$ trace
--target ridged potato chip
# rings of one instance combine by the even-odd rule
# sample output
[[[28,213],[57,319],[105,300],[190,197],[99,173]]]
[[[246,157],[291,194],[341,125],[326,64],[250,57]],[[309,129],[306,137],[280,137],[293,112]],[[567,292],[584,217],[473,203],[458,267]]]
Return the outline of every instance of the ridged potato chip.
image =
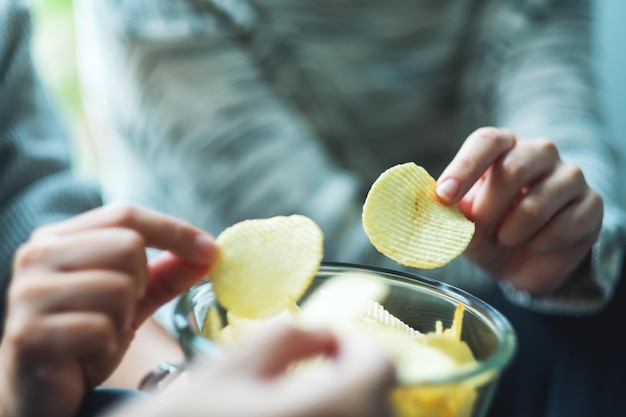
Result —
[[[323,233],[317,224],[307,217],[300,215],[292,215],[258,219],[244,220],[224,230],[216,239],[219,255],[211,270],[210,277],[217,300],[225,308],[237,316],[244,318],[260,318],[269,316],[287,308],[298,300],[309,286],[322,261],[323,251]]]
[[[380,175],[371,187],[363,206],[362,221],[365,232],[376,249],[388,257],[403,265],[424,269],[441,267],[460,255],[464,251],[474,235],[475,228],[474,223],[466,218],[456,206],[446,205],[439,200],[435,192],[436,182],[425,169],[410,162],[391,167]]]

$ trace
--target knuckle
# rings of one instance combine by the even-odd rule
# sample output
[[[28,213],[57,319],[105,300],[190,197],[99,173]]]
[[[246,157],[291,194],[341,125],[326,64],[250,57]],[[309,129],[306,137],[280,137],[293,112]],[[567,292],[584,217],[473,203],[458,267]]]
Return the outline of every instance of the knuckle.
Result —
[[[548,216],[546,206],[537,199],[531,197],[527,197],[522,200],[519,205],[520,214],[528,221],[534,224],[542,223],[546,221]]]
[[[129,229],[119,229],[116,234],[115,243],[117,247],[118,255],[124,260],[128,261],[136,259],[139,256],[143,256],[145,247],[145,242],[143,237],[138,233]]]
[[[463,172],[472,172],[476,169],[477,165],[476,162],[468,158],[461,158],[457,161],[458,165],[458,169],[462,171]]]
[[[550,140],[546,138],[540,138],[533,141],[534,144],[541,152],[551,156],[552,158],[559,159],[559,154],[558,149],[555,143]]]
[[[139,209],[135,206],[128,204],[116,204],[108,207],[108,215],[110,218],[110,222],[111,224],[120,226],[131,225],[135,223],[137,218],[139,215]]]
[[[36,327],[33,322],[22,315],[14,315],[11,320],[7,321],[2,344],[6,343],[14,348],[15,351],[24,355],[28,355],[34,348],[33,335],[37,334]]]
[[[177,223],[179,222],[172,224],[170,232],[171,232],[171,241],[174,242],[184,242],[187,238],[187,228],[186,230],[187,225],[184,223]]]
[[[489,126],[481,127],[476,130],[475,133],[482,141],[490,142],[494,145],[500,140],[501,130],[495,127]]]
[[[556,248],[569,246],[575,243],[575,234],[572,227],[555,227],[550,232],[550,239],[552,246]]]
[[[604,208],[604,203],[602,198],[598,193],[593,190],[589,189],[588,192],[588,197],[587,197],[590,201],[590,205],[593,211],[598,212],[601,218],[603,216]]]
[[[103,314],[102,315],[98,315],[91,320],[90,326],[86,326],[84,330],[89,338],[94,338],[91,340],[101,340],[104,342],[111,339],[115,338],[117,332],[116,327],[111,317]]]
[[[107,294],[112,303],[118,302],[122,302],[134,293],[134,287],[131,280],[125,275],[120,274],[109,277],[107,281],[107,286],[106,290],[108,294]]]
[[[585,179],[584,174],[581,168],[575,164],[567,163],[566,165],[565,163],[563,168],[567,174],[567,176],[577,183],[582,184],[586,184],[586,180]]]
[[[25,243],[19,247],[14,258],[14,265],[16,269],[22,269],[30,267],[30,266],[39,264],[50,257],[50,255],[53,249],[50,245],[37,241],[30,241]]]
[[[9,288],[8,293],[8,299],[11,304],[18,304],[23,303],[25,304],[32,300],[37,300],[40,296],[42,292],[37,285],[33,285],[34,281],[30,280],[15,280]]]
[[[507,180],[516,184],[521,183],[527,177],[527,173],[530,168],[527,164],[520,160],[515,158],[505,158],[502,163],[503,175]]]

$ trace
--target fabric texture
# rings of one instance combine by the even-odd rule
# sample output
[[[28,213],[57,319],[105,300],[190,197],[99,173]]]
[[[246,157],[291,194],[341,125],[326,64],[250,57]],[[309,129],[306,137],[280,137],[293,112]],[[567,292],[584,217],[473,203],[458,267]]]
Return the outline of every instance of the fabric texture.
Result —
[[[1,0],[0,5],[0,289],[2,296],[0,300],[0,309],[3,317],[5,309],[5,293],[10,280],[12,260],[15,252],[35,228],[53,222],[62,220],[99,205],[101,201],[96,187],[78,179],[72,172],[69,144],[67,135],[53,110],[34,69],[29,45],[31,28],[29,2],[16,0]]]
[[[610,301],[621,272],[626,232],[625,201],[615,177],[624,167],[614,139],[606,134],[598,105],[590,62],[590,8],[587,0],[468,0],[462,1],[352,0],[314,1],[305,0],[163,1],[86,0],[77,2],[81,74],[88,111],[104,145],[105,192],[107,200],[140,203],[186,219],[214,234],[242,219],[296,213],[311,216],[325,233],[325,260],[403,269],[374,250],[361,227],[361,208],[369,186],[383,170],[400,162],[415,161],[437,177],[473,129],[490,125],[507,127],[528,138],[547,137],[556,143],[564,160],[581,166],[588,183],[605,199],[605,214],[601,237],[593,249],[591,275],[577,276],[559,292],[539,298],[502,284],[507,299],[532,310],[552,314],[580,316],[599,312]],[[437,270],[409,270],[462,287],[480,296],[498,284],[462,257]]]
[[[503,375],[489,417],[582,417],[623,414],[626,404],[620,393],[626,388],[623,376],[625,343],[612,336],[621,324],[626,284],[622,278],[626,206],[619,181],[624,171],[615,139],[606,134],[597,101],[594,76],[590,69],[589,33],[591,20],[588,0],[213,0],[76,0],[83,91],[94,130],[102,133],[106,200],[141,203],[184,218],[216,234],[234,222],[247,218],[296,213],[310,215],[325,231],[325,260],[400,268],[375,251],[360,228],[361,209],[368,186],[387,166],[413,160],[437,176],[472,130],[483,125],[506,126],[528,137],[548,137],[555,141],[564,160],[580,165],[589,184],[604,197],[605,215],[600,239],[593,249],[593,275],[575,277],[560,293],[541,298],[495,284],[462,258],[439,270],[417,272],[469,289],[501,311],[511,321],[518,335],[518,353]],[[172,313],[162,316],[166,324]]]

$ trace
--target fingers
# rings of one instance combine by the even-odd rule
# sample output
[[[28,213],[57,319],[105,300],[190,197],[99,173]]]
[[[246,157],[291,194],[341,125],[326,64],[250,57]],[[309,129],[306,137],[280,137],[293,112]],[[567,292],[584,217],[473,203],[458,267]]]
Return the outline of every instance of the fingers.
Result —
[[[187,223],[169,216],[143,208],[121,205],[112,205],[92,210],[69,220],[44,227],[35,233],[33,237],[40,238],[48,236],[62,236],[95,229],[110,228],[122,228],[136,231],[144,240],[146,246],[170,251],[189,262],[202,265],[208,265],[216,255],[216,249],[211,236]]]
[[[283,373],[288,366],[294,362],[318,355],[333,356],[337,351],[337,340],[331,332],[326,330],[307,331],[291,326],[275,326],[267,334],[258,339],[256,344],[241,356],[239,365],[247,367],[257,374],[264,377],[273,377]]]
[[[337,366],[341,369],[347,369],[359,370],[365,374],[385,376],[386,381],[390,384],[394,382],[394,370],[392,362],[386,353],[366,340],[362,340],[357,338],[347,338],[340,341],[339,352],[336,356]],[[363,363],[369,364],[366,369],[361,368]],[[354,378],[360,378],[357,374]],[[346,371],[346,375],[350,374]]]
[[[543,141],[528,141],[519,147],[523,157],[516,152],[495,164],[482,182],[470,191],[471,209],[463,208],[480,229],[493,236],[496,243],[504,247],[512,248],[524,245],[536,252],[546,252],[582,242],[595,240],[599,231],[602,217],[602,202],[599,196],[588,187],[579,168],[572,165],[561,162],[556,152],[547,152]],[[504,164],[517,157],[516,163]]]
[[[14,281],[10,290],[9,308],[30,307],[33,318],[60,311],[81,310],[93,312],[97,311],[112,316],[121,329],[131,326],[134,321],[137,301],[146,291],[148,276],[144,243],[142,238],[131,230],[111,228],[107,229],[86,230],[75,234],[32,238],[18,250],[14,263]]]
[[[589,189],[579,168],[561,161],[556,146],[550,141],[543,139],[526,140],[517,138],[508,130],[482,127],[470,135],[453,160],[440,177],[438,192],[455,197],[447,201],[457,201],[462,212],[475,222],[482,232],[492,236],[497,244],[507,247],[514,247],[529,243],[533,250],[549,251],[563,246],[591,240],[597,237],[602,215],[601,199]],[[457,192],[447,192],[445,182],[454,178],[458,184]],[[573,220],[582,222],[580,227],[572,228]]]
[[[517,137],[509,130],[491,127],[484,127],[476,130],[468,137],[446,169],[442,173],[437,182],[437,193],[442,200],[450,204],[457,203],[460,199],[487,170],[495,161],[515,145]]]
[[[563,283],[588,252],[600,233],[603,214],[603,205],[600,196],[589,187],[580,168],[562,161],[555,143],[545,139],[522,139],[505,130],[488,128],[476,130],[466,141],[438,181],[438,192],[447,202],[455,202],[463,213],[476,224],[476,233],[464,254],[492,276],[507,280],[517,287],[537,294],[553,290]],[[451,188],[448,180],[453,180]]]
[[[35,367],[40,362],[44,362],[57,358],[70,358],[87,355],[112,354],[117,347],[117,337],[118,333],[113,322],[103,315],[89,312],[66,312],[43,317],[39,321],[22,320],[18,317],[8,322],[3,342],[11,345],[17,355],[16,359],[20,362]]]
[[[91,211],[69,220],[44,227],[35,232],[18,253],[15,262],[16,273],[30,268],[49,272],[96,271],[118,271],[127,275],[128,282],[134,285],[135,303],[141,299],[137,307],[137,316],[128,318],[134,325],[138,325],[159,307],[196,283],[204,276],[217,253],[216,245],[209,235],[182,221],[148,210],[126,206],[113,206]],[[167,250],[148,267],[145,248],[149,246]]]
[[[539,197],[552,197],[551,193],[556,190],[552,187],[541,187],[541,185],[551,185],[545,180],[554,177],[553,172],[560,162],[556,149],[552,143],[542,140],[519,140],[515,147],[493,164],[479,187],[474,194],[471,212],[472,219],[482,227],[488,230],[493,230],[498,227],[501,220],[510,208],[513,202],[520,197],[520,193],[525,193],[530,186],[533,190],[533,194]],[[550,194],[546,195],[542,190],[546,191]],[[554,178],[549,180],[555,182]]]
[[[287,325],[268,327],[268,331],[222,361],[214,362],[208,367],[202,366],[196,376],[203,376],[193,385],[197,387],[209,383],[213,393],[209,407],[215,415],[249,415],[253,413],[267,415],[327,416],[348,417],[380,417],[388,415],[388,394],[393,382],[394,371],[389,359],[369,344],[336,336],[325,330],[305,330]],[[286,372],[290,364],[320,355],[329,356],[336,369],[325,368],[330,372],[313,373],[310,377]],[[255,404],[254,410],[243,402],[228,402],[224,408],[215,400],[232,396],[235,391],[244,397],[253,399],[247,403]],[[281,401],[268,401],[277,398]]]
[[[565,247],[571,247],[582,244],[588,247],[598,239],[601,228],[603,216],[603,203],[598,194],[589,189],[587,189],[582,198],[570,204],[558,213],[537,233],[532,238],[530,242],[530,247],[537,252],[545,253]]]
[[[586,234],[585,230],[590,226],[596,226],[597,220],[596,215],[600,213],[592,200],[582,205],[589,190],[579,169],[570,165],[560,164],[551,175],[532,185],[528,190],[511,208],[506,218],[498,230],[497,238],[499,243],[509,247],[518,245],[534,236],[543,229],[542,233],[543,237],[537,241],[541,246],[533,249],[549,250],[554,249],[562,245],[570,245],[575,243]],[[586,221],[581,224],[574,222],[574,212],[579,221]],[[592,193],[587,196],[592,199]],[[601,203],[598,197],[596,203]]]
[[[390,391],[396,382],[394,365],[389,357],[381,350],[366,341],[358,339],[347,338],[342,340],[339,354],[335,361],[337,369],[336,376],[334,383],[337,387],[333,390],[337,395],[339,401],[352,404],[356,411],[348,415],[363,417],[367,416],[378,417],[391,415],[388,400]]]
[[[136,284],[124,274],[113,271],[83,271],[63,274],[47,274],[43,276],[33,276],[26,280],[18,280],[14,282],[9,291],[9,308],[17,314],[32,317],[38,319],[43,317],[72,312],[83,312],[107,316],[118,332],[123,332],[131,328],[136,306],[137,292]]]
[[[144,242],[141,236],[130,230],[118,228],[87,230],[79,233],[41,238],[32,238],[18,250],[14,264],[17,273],[25,269],[33,269],[40,272],[49,271],[69,272],[84,270],[112,270],[127,273],[132,276],[136,277],[139,286],[144,286],[146,279],[146,259]]]
[[[150,262],[149,268],[150,274],[150,283],[147,288],[143,297],[139,302],[134,323],[134,327],[138,327],[142,322],[156,311],[160,307],[197,283],[207,275],[207,267],[193,264],[185,261],[167,252],[163,252],[160,256]]]

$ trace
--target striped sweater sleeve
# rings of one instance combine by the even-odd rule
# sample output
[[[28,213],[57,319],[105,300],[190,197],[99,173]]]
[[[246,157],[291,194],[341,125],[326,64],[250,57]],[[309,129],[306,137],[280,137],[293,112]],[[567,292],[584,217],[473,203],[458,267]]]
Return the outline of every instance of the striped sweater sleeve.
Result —
[[[12,258],[17,247],[26,240],[35,227],[48,223],[61,220],[101,204],[99,195],[93,186],[80,181],[72,175],[67,137],[52,109],[37,79],[31,58],[29,45],[30,23],[30,12],[26,1],[2,1],[0,5],[0,291],[0,311],[4,312],[5,293],[10,279]]]
[[[601,235],[592,252],[592,273],[573,276],[572,281],[552,297],[535,298],[505,285],[505,291],[512,300],[541,310],[578,313],[598,310],[609,300],[621,275],[626,237],[626,204],[618,176],[624,171],[624,165],[616,139],[608,134],[602,119],[591,60],[591,29],[592,19],[589,0],[544,0],[518,2],[518,8],[511,10],[498,30],[509,35],[499,74],[499,82],[494,92],[493,111],[499,124],[508,127],[527,138],[548,137],[557,144],[562,160],[580,166],[588,184],[601,195],[604,201],[604,215]]]

